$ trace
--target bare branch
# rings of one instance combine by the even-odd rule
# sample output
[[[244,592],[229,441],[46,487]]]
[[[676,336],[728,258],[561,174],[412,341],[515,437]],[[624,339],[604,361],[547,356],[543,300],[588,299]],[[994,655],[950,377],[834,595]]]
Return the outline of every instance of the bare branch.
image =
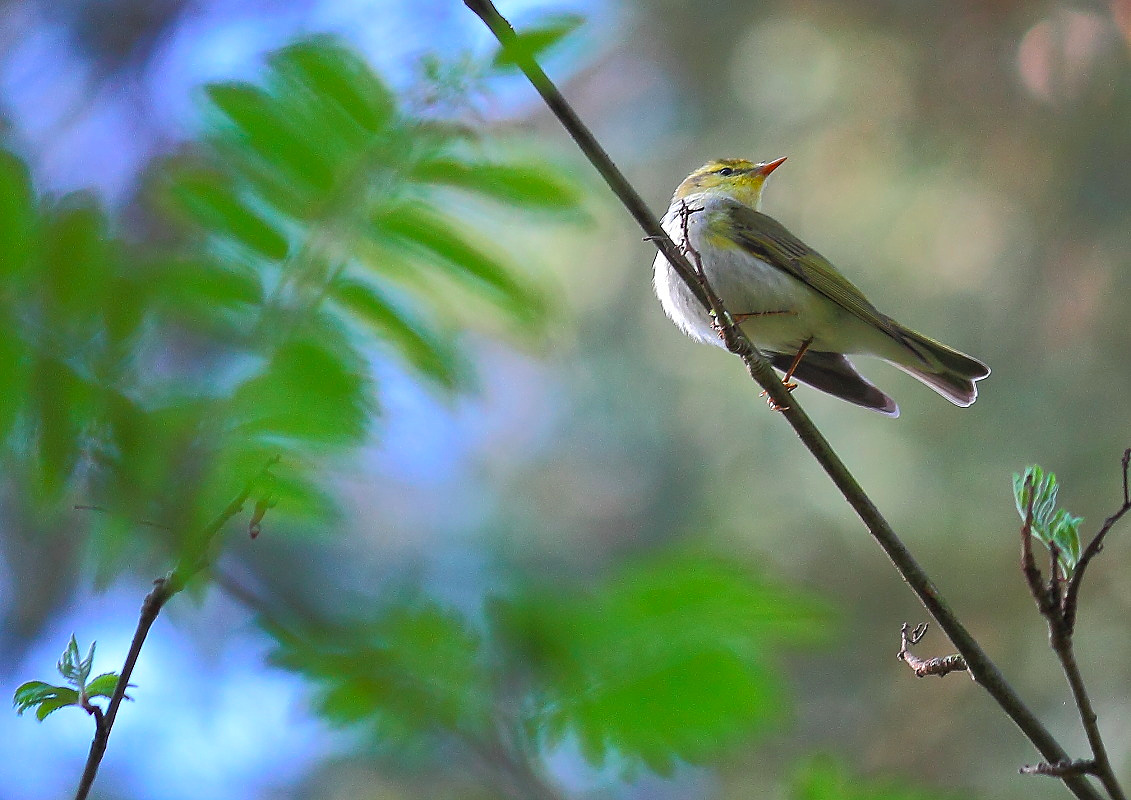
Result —
[[[1100,780],[1112,800],[1126,800],[1126,797],[1114,774],[1098,724],[1098,718],[1086,689],[1074,652],[1071,635],[1065,627],[1063,619],[1059,614],[1048,615],[1050,631],[1050,642],[1061,663],[1062,669],[1069,683],[1093,756],[1093,772]]]
[[[1027,765],[1019,768],[1019,774],[1048,776],[1063,779],[1069,776],[1078,776],[1088,774],[1095,774],[1096,768],[1095,762],[1088,760],[1066,760],[1053,763],[1044,762],[1034,765]]]

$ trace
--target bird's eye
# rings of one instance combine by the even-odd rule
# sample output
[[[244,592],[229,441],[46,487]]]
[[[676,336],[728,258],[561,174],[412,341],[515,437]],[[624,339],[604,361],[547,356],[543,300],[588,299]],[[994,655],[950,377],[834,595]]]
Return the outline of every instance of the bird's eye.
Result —
[[[733,174],[734,170],[729,167],[724,167],[718,170],[718,174],[725,176],[729,176]]]

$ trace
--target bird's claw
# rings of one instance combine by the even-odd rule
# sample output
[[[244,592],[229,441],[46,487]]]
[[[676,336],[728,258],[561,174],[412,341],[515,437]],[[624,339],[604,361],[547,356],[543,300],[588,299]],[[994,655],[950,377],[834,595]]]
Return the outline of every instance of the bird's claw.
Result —
[[[765,397],[769,408],[774,411],[781,412],[789,410],[790,406],[783,406],[777,403],[769,394],[767,390],[763,390],[758,397]],[[791,381],[782,382],[787,392],[791,392],[797,388],[798,384]]]

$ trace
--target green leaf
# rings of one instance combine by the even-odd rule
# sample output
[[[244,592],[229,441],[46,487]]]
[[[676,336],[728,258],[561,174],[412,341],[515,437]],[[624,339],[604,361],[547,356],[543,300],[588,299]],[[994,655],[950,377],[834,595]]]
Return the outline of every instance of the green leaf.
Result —
[[[281,517],[291,520],[325,523],[334,520],[339,514],[334,498],[316,479],[309,471],[300,466],[288,467],[289,462],[284,462],[284,466],[276,466],[270,494],[276,504],[272,509],[265,526],[277,525]]]
[[[361,364],[350,354],[335,351],[324,336],[310,336],[290,340],[280,345],[262,371],[240,385],[233,396],[232,410],[241,432],[276,438],[293,439],[312,445],[327,445],[355,443],[364,435],[368,419],[368,383]]]
[[[865,780],[852,776],[843,764],[830,757],[816,757],[803,762],[795,772],[789,791],[789,800],[958,800],[959,795],[928,790],[912,787],[893,779],[873,779]],[[962,796],[969,800],[968,795]]]
[[[310,141],[296,128],[293,120],[272,96],[260,88],[245,82],[210,84],[205,90],[212,103],[232,121],[244,140],[266,164],[281,171],[293,183],[299,183],[320,198],[330,191],[334,183],[333,171],[314,142]]]
[[[85,686],[91,672],[96,643],[92,643],[85,658],[81,657],[75,636],[72,634],[67,646],[57,664],[57,669],[61,675],[81,691]]]
[[[117,686],[120,676],[116,673],[104,673],[91,680],[87,685],[86,692],[88,698],[99,697],[111,698]],[[132,700],[127,693],[123,698],[127,700]],[[126,686],[133,687],[136,685],[131,683]]]
[[[576,210],[580,203],[580,193],[575,185],[567,181],[562,174],[536,164],[514,164],[471,162],[449,157],[438,157],[420,161],[413,167],[413,175],[418,181],[446,185],[461,189],[513,206],[562,212]]]
[[[540,56],[578,28],[584,21],[583,17],[573,14],[562,14],[538,26],[518,33],[498,51],[493,61],[495,67],[510,67],[522,65]]]
[[[2,443],[24,404],[28,377],[27,370],[31,359],[26,345],[21,338],[15,322],[4,314],[4,309],[0,306],[0,327],[8,333],[0,337],[0,443]]]
[[[9,151],[0,150],[0,276],[9,282],[27,270],[37,242],[37,216],[35,198],[27,166]]]
[[[161,299],[171,304],[173,311],[202,315],[217,309],[239,309],[249,306],[257,306],[263,303],[263,289],[256,273],[231,260],[198,258],[172,258],[151,266],[160,285]]]
[[[517,646],[524,662],[534,665],[542,688],[532,724],[553,743],[572,733],[590,762],[600,764],[611,749],[656,771],[668,771],[677,760],[703,762],[776,725],[785,716],[786,700],[782,677],[770,666],[775,643],[811,641],[820,635],[827,612],[811,599],[791,594],[713,559],[685,555],[664,557],[627,570],[590,595],[571,597],[562,591],[546,594],[537,591],[495,607],[495,618],[505,637]]]
[[[529,289],[515,280],[501,258],[473,240],[470,234],[459,229],[455,223],[423,204],[403,204],[381,215],[376,221],[378,237],[401,247],[445,271],[486,298],[527,322],[537,321],[542,310],[541,300]]]
[[[109,238],[106,220],[91,196],[84,194],[73,194],[64,197],[48,217],[43,236],[45,244],[43,286],[49,299],[49,312],[52,316],[51,324],[61,331],[82,329],[88,336],[93,336],[94,331],[81,327],[84,322],[102,314],[113,270],[114,256]]]
[[[58,709],[73,705],[79,705],[79,693],[73,689],[66,687],[50,685],[39,681],[32,681],[24,684],[17,688],[13,702],[17,715],[22,715],[25,711],[35,708],[37,720],[41,721]]]
[[[480,651],[479,639],[460,616],[428,603],[422,607],[396,606],[378,619],[334,629],[326,625],[296,634],[273,631],[280,644],[272,657],[276,663],[305,675],[318,685],[316,700],[320,712],[336,724],[367,723],[378,732],[401,731],[415,738],[439,730],[474,732],[486,727],[491,713],[491,684]]]
[[[277,261],[286,257],[289,247],[285,236],[258,214],[250,209],[230,184],[229,179],[219,172],[186,165],[178,166],[169,166],[167,191],[171,202],[170,207],[174,212],[179,211],[181,218],[210,233],[228,237],[266,258]]]
[[[37,488],[41,490],[45,499],[53,497],[62,489],[80,460],[85,442],[84,429],[97,415],[96,401],[99,387],[80,375],[70,364],[55,358],[42,357],[31,367],[37,383],[34,408],[37,437],[35,453],[39,481]]]
[[[1059,488],[1055,474],[1050,472],[1046,473],[1040,466],[1032,465],[1022,473],[1013,475],[1013,485],[1016,508],[1023,522],[1027,519],[1028,508],[1032,503],[1032,535],[1047,547],[1055,547],[1066,577],[1071,577],[1081,556],[1080,528],[1084,520],[1056,507]]]
[[[121,353],[128,352],[134,340],[142,331],[143,323],[154,306],[154,282],[151,276],[123,271],[124,262],[117,265],[109,283],[107,295],[107,305],[103,310],[103,321],[107,338],[107,344]]]
[[[1057,545],[1063,562],[1070,567],[1069,574],[1074,570],[1079,561],[1081,553],[1081,546],[1079,530],[1084,518],[1074,516],[1063,509],[1058,509],[1049,524],[1049,539]]]
[[[58,709],[71,705],[81,706],[84,693],[88,698],[104,694],[103,689],[108,686],[111,693],[118,678],[111,674],[100,675],[92,681],[89,680],[92,667],[96,644],[92,643],[85,657],[81,655],[75,636],[73,634],[57,664],[58,671],[74,688],[53,685],[38,681],[27,682],[16,690],[13,701],[18,715],[34,707],[40,721]]]
[[[334,38],[326,36],[317,36],[291,45],[276,52],[269,60],[272,68],[285,78],[305,86],[316,96],[331,101],[371,135],[384,131],[395,114],[395,100],[389,89],[362,59]]]
[[[355,318],[372,329],[378,337],[387,342],[418,371],[448,389],[456,388],[462,366],[453,347],[373,285],[341,276],[331,287],[331,296]]]

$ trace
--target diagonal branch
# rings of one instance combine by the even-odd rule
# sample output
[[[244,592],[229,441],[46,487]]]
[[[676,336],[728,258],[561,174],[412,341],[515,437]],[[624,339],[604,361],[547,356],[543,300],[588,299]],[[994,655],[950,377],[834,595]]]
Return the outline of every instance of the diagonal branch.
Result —
[[[248,498],[278,460],[277,456],[268,461],[262,469],[200,534],[190,552],[184,555],[175,569],[167,575],[154,581],[154,586],[143,602],[135,632],[117,684],[103,715],[96,717],[96,730],[75,796],[76,800],[86,800],[94,781],[107,747],[110,734],[133,672],[150,629],[168,600],[181,591],[190,579],[206,566],[203,556],[211,542],[227,522],[242,510]]]
[[[514,49],[516,63],[621,202],[699,300],[728,329],[728,349],[741,357],[751,376],[783,410],[783,415],[858,515],[906,581],[967,662],[970,672],[1050,763],[1068,761],[1067,753],[1014,691],[1000,671],[958,619],[931,580],[802,408],[791,398],[773,368],[733,323],[723,308],[706,297],[692,265],[664,231],[641,198],[535,60],[514,46],[517,37],[509,22],[500,15],[491,0],[463,0],[504,46]],[[1066,785],[1081,800],[1100,800],[1100,795],[1086,779],[1076,774],[1062,776]]]

